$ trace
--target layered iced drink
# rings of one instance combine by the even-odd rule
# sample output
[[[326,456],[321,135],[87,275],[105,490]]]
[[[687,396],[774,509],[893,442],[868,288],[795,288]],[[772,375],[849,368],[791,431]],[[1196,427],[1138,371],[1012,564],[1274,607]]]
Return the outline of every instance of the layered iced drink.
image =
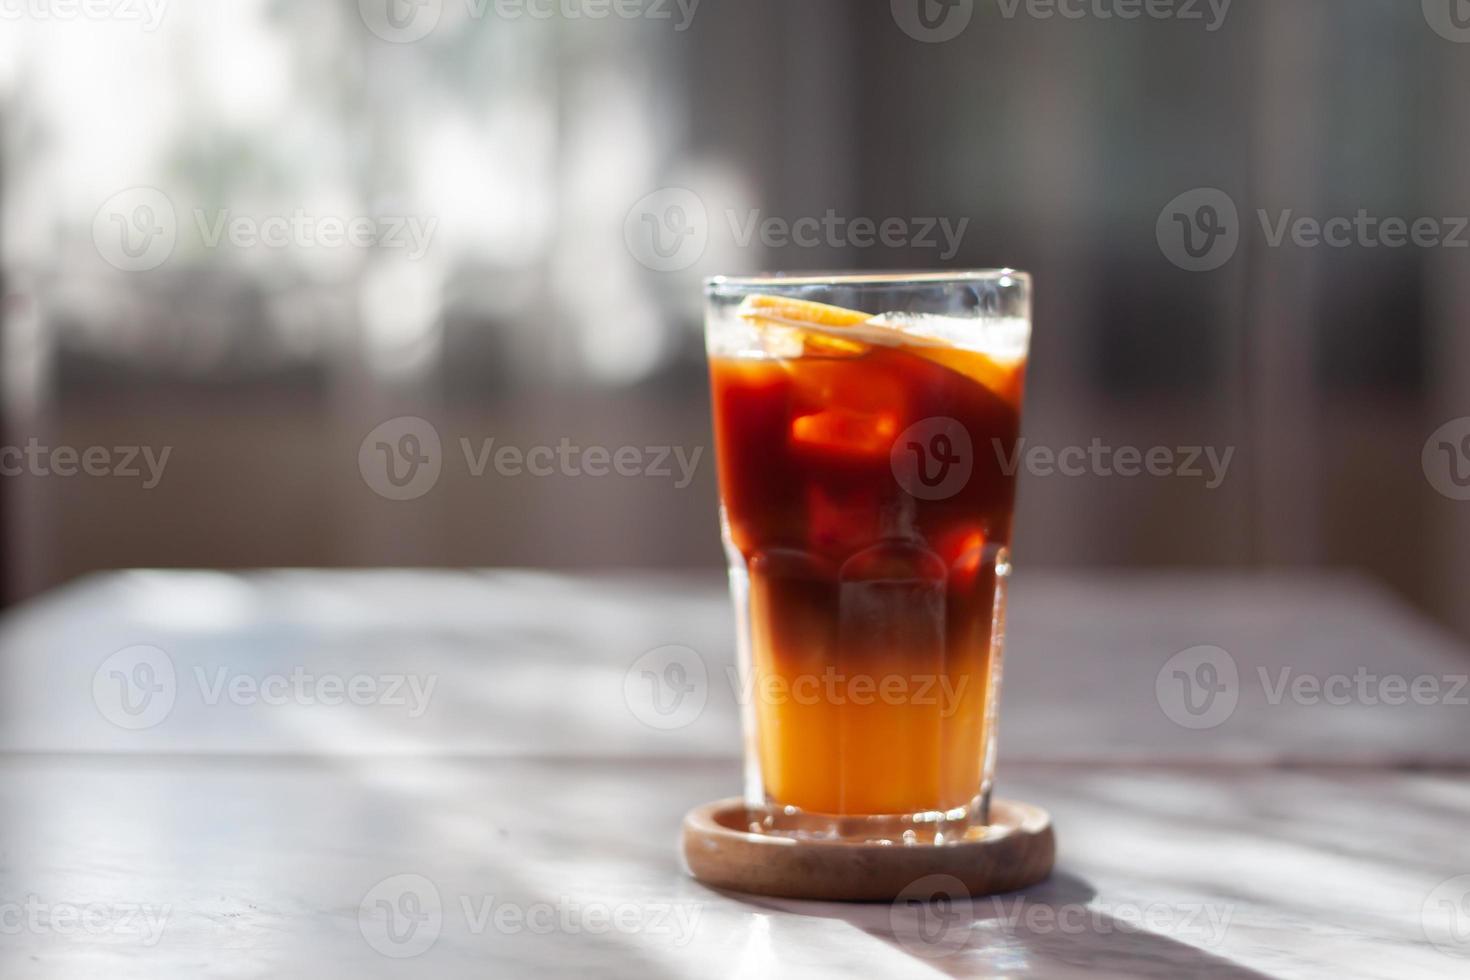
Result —
[[[1007,271],[912,277],[710,280],[707,326],[723,529],[737,614],[747,746],[747,797],[794,813],[840,818],[897,818],[915,825],[983,824],[990,783],[1015,485],[1014,465],[1029,336],[1029,281],[1024,274]]]

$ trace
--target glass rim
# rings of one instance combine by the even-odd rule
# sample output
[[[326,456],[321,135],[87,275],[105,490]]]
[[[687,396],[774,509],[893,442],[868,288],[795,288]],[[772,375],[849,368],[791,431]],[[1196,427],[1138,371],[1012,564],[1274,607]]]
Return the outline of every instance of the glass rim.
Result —
[[[984,269],[855,272],[765,273],[737,276],[716,275],[704,279],[705,291],[712,293],[730,289],[738,290],[765,287],[823,286],[876,287],[928,286],[985,282],[999,282],[1009,279],[1029,288],[1032,282],[1030,273],[1009,267]]]

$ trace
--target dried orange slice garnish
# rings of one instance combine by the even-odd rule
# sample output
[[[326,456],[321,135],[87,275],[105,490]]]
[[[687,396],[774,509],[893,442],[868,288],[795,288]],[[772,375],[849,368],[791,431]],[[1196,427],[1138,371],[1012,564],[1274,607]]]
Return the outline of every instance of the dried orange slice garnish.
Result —
[[[913,353],[939,364],[979,383],[1013,406],[1019,407],[1022,399],[1026,363],[1025,359],[1004,360],[983,352],[959,348],[922,346],[909,348]]]
[[[800,341],[803,353],[809,356],[840,357],[858,357],[872,349],[872,332],[858,331],[859,336],[841,337],[842,330],[868,324],[875,319],[867,313],[819,302],[765,294],[750,294],[742,302],[737,314],[743,319],[768,330],[783,331]],[[894,331],[897,341],[894,346],[943,366],[982,385],[1010,404],[1020,407],[1027,359],[1000,357],[981,351],[929,342]],[[880,317],[875,327],[882,326]]]
[[[841,338],[823,330],[814,330],[810,327],[839,329],[864,323],[870,318],[869,314],[818,302],[764,294],[751,294],[743,300],[738,311],[739,317],[763,327],[786,328],[801,340],[805,353],[820,356],[856,356],[867,352],[869,346],[860,341]]]
[[[761,294],[752,294],[744,298],[740,308],[740,315],[745,318],[771,319],[797,325],[808,324],[833,327],[853,326],[871,319],[869,314],[837,306],[795,298]]]

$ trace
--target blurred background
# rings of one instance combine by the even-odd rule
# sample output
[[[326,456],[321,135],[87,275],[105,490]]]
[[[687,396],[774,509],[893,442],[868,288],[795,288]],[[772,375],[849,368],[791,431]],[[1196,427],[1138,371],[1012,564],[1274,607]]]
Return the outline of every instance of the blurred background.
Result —
[[[1024,566],[1358,567],[1452,629],[1470,637],[1470,506],[1434,467],[1441,426],[1470,413],[1470,234],[1453,217],[1470,215],[1470,121],[1453,100],[1470,82],[1470,5],[1457,0],[1189,0],[1151,5],[1013,0],[740,0],[177,0],[17,1],[0,10],[0,396],[3,400],[3,595],[8,603],[96,569],[137,566],[721,566],[700,315],[703,276],[764,270],[1020,267],[1035,275],[1038,299],[1025,431],[1032,445],[1234,450],[1225,478],[1023,474],[1016,554]],[[637,447],[644,475],[509,475],[475,467],[486,447]],[[1359,214],[1434,222],[1441,238],[1392,247],[1359,231],[1341,245],[1272,237],[1280,222]],[[430,465],[411,487],[369,473],[379,446]],[[1169,240],[1178,215],[1194,220],[1210,253],[1200,260]],[[670,476],[645,472],[666,448]],[[673,450],[698,463],[683,481]]]

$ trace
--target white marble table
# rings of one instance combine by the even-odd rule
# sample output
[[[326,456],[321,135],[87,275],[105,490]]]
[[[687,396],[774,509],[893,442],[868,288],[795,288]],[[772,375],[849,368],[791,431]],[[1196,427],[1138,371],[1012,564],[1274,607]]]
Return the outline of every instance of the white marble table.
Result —
[[[1470,977],[1470,709],[1452,689],[1470,665],[1464,650],[1361,579],[1019,575],[1016,586],[1002,736],[1001,791],[1051,808],[1062,845],[1057,875],[1022,895],[925,909],[751,900],[706,889],[682,875],[673,842],[685,807],[739,789],[728,608],[718,579],[685,576],[296,571],[255,573],[131,572],[91,578],[0,619],[0,977],[338,976],[747,976]],[[705,674],[703,706],[670,728],[624,683],[639,657],[669,643],[689,647]],[[1183,713],[1171,686],[1183,650],[1218,646],[1238,678],[1204,714]],[[1435,697],[1395,697],[1398,677]]]

